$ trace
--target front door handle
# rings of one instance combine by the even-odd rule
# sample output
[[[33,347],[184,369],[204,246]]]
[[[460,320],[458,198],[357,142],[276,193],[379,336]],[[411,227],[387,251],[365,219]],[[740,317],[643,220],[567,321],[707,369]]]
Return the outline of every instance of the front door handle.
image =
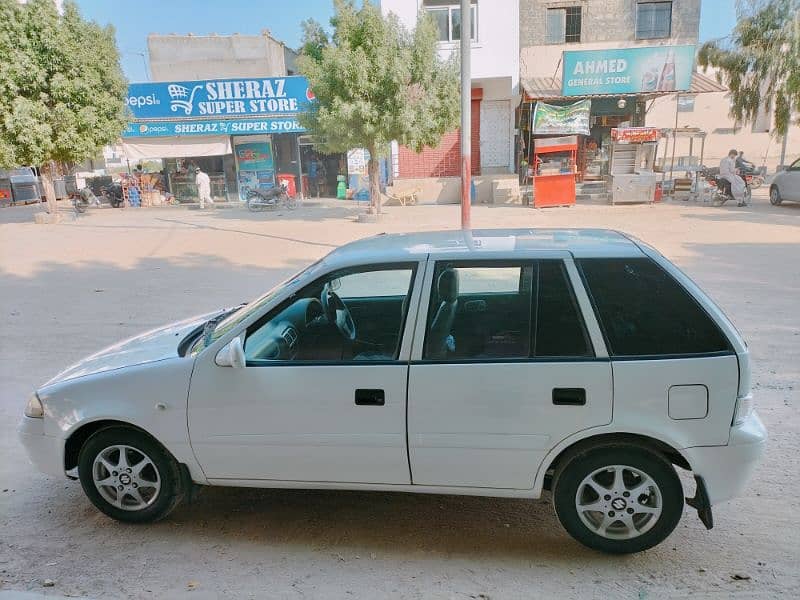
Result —
[[[584,388],[554,388],[552,391],[552,401],[554,405],[582,406],[586,404],[586,392]]]
[[[355,389],[355,404],[361,406],[383,406],[385,403],[385,392],[381,389]]]

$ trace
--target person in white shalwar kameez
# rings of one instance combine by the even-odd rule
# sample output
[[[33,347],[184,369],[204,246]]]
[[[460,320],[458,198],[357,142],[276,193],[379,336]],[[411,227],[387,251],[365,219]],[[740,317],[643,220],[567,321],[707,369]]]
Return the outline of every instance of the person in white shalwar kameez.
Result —
[[[731,194],[737,201],[739,206],[745,206],[745,199],[746,185],[743,179],[736,173],[736,160],[738,153],[736,149],[731,149],[728,154],[720,163],[720,177],[726,180],[730,185],[730,190]]]

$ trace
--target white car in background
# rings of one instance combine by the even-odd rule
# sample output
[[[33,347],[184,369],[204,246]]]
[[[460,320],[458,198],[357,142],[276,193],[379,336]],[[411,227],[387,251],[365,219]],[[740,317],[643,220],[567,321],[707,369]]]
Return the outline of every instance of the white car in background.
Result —
[[[550,489],[558,518],[570,535],[591,548],[614,553],[636,552],[659,544],[677,526],[686,500],[711,529],[712,507],[741,493],[764,448],[767,433],[752,406],[749,349],[725,315],[689,278],[648,245],[614,231],[532,229],[382,235],[345,245],[252,303],[216,315],[186,320],[110,347],[67,369],[31,395],[19,428],[32,461],[44,472],[79,478],[86,495],[104,513],[122,521],[148,522],[168,515],[193,484],[285,488],[327,488],[535,498]],[[686,493],[675,466],[694,473],[693,494]]]
[[[800,158],[791,164],[787,169],[779,172],[775,175],[770,186],[770,202],[774,205],[780,205],[784,200],[793,201],[800,201]]]

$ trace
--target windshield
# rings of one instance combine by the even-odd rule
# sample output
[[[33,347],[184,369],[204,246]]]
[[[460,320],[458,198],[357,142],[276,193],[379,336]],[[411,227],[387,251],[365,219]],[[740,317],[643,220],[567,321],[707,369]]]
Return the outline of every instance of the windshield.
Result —
[[[321,259],[275,286],[263,295],[235,310],[213,325],[213,330],[199,337],[192,347],[190,354],[195,355],[237,326],[251,315],[258,312],[266,305],[284,288],[294,286],[301,277],[308,273],[312,273],[318,270],[322,260]]]

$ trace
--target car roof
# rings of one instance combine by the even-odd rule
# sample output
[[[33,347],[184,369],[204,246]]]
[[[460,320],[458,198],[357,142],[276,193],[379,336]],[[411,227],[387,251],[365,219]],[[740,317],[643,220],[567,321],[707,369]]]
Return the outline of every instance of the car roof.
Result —
[[[521,228],[517,229],[489,229],[455,230],[376,235],[341,246],[326,257],[325,262],[333,266],[423,259],[428,256],[434,259],[438,257],[451,258],[455,255],[463,260],[504,259],[553,252],[569,253],[576,258],[595,257],[623,257],[640,256],[644,254],[635,239],[621,232],[605,229],[578,229]]]

